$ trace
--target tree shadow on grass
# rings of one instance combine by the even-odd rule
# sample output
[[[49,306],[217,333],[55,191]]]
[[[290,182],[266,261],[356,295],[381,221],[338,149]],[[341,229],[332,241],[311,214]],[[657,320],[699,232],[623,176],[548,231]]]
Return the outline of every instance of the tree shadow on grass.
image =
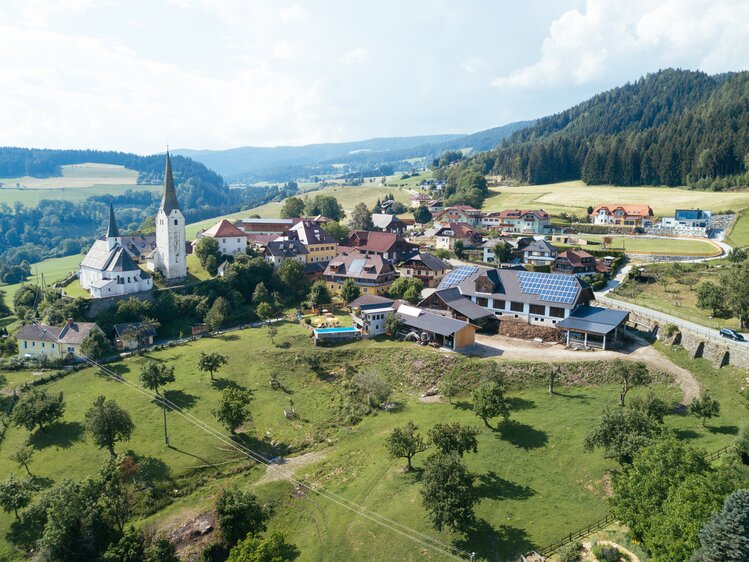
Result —
[[[532,449],[546,446],[548,442],[548,436],[546,432],[534,428],[526,424],[521,423],[515,420],[508,420],[500,425],[497,437],[507,441],[513,445],[525,449]]]
[[[676,437],[680,440],[686,440],[693,439],[699,437],[699,433],[693,430],[689,429],[676,429],[675,432]]]
[[[733,425],[723,425],[721,426],[707,426],[707,430],[711,433],[716,434],[733,435],[737,435],[739,428]]]
[[[170,443],[169,448],[174,451],[194,458],[200,461],[205,464],[214,464],[208,460],[200,456],[180,448],[175,446]],[[168,466],[167,469],[168,471]]]
[[[473,404],[469,402],[465,401],[457,401],[452,404],[455,409],[463,410],[466,411],[473,410]]]
[[[555,392],[549,396],[551,398],[558,397],[578,400],[582,400],[583,402],[587,402],[589,398],[586,394],[582,394],[562,393],[555,390]]]
[[[29,437],[29,443],[36,449],[42,449],[51,446],[56,446],[62,448],[68,448],[83,439],[84,429],[83,425],[79,422],[62,421],[52,424],[43,431],[37,431]]]
[[[33,472],[30,477],[36,489],[41,490],[49,488],[54,484],[54,480],[52,478],[34,475]]]
[[[512,397],[508,400],[511,411],[519,411],[532,409],[536,407],[535,401],[517,397]]]
[[[493,470],[477,476],[478,483],[476,490],[479,496],[483,498],[494,499],[503,499],[524,500],[530,498],[536,493],[532,488],[509,481],[498,476]]]
[[[120,378],[124,378],[129,371],[129,369],[123,364],[116,363],[114,364],[109,364],[106,366],[107,370],[115,374],[116,377]],[[103,372],[101,369],[96,369],[96,376],[109,380],[112,380],[113,378],[111,374]]]
[[[22,513],[20,519],[14,519],[10,525],[9,531],[5,535],[8,542],[26,551],[30,551],[34,546],[37,540],[41,537],[44,530],[45,518],[31,516],[28,510]]]
[[[180,408],[185,409],[191,409],[196,403],[199,398],[195,395],[179,390],[175,390],[167,390],[163,393],[165,398]],[[160,402],[157,403],[161,406]]]
[[[138,473],[141,478],[151,481],[161,481],[170,479],[170,470],[167,464],[161,459],[151,456],[140,455],[132,450],[127,450],[125,455],[132,458],[138,465]],[[176,450],[173,446],[171,449]]]
[[[247,390],[246,388],[235,381],[229,379],[223,378],[215,378],[210,381],[213,387],[219,390],[223,390],[227,388],[234,388],[238,389]]]
[[[230,334],[222,334],[216,337],[216,339],[219,339],[225,341],[237,341],[240,339],[239,335],[232,333]]]
[[[288,455],[291,450],[288,444],[281,442],[271,443],[246,433],[238,433],[233,436],[233,440],[255,454],[249,458],[252,458],[258,454],[267,462],[276,457]]]
[[[484,519],[479,519],[463,538],[454,542],[455,546],[467,552],[476,552],[476,559],[493,561],[517,559],[520,554],[528,552],[533,546],[524,530],[507,525],[501,525],[495,528]]]

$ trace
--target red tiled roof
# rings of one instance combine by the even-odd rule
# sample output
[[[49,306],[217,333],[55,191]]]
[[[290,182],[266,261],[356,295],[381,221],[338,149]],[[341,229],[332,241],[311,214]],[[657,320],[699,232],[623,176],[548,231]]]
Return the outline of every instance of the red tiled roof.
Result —
[[[217,237],[241,237],[246,236],[244,232],[225,219],[222,219],[212,227],[204,232],[204,236]]]
[[[440,233],[444,230],[449,230],[453,231],[455,237],[462,238],[467,238],[476,235],[477,231],[470,224],[461,222],[449,222],[448,225],[440,229],[436,234],[438,236],[443,235]]]
[[[376,231],[364,231],[358,230],[351,233],[348,239],[341,244],[341,246],[360,249],[366,251],[381,253],[389,252],[397,243],[410,244],[402,237],[396,233]]]
[[[545,219],[550,217],[543,209],[534,210],[508,209],[500,212],[499,215],[502,218],[520,218],[528,214],[532,215],[539,219]]]
[[[653,211],[648,205],[638,204],[616,204],[612,205],[600,205],[594,208],[593,214],[598,214],[600,210],[605,209],[608,213],[613,214],[617,209],[621,209],[628,216],[635,216],[642,217],[653,216]]]

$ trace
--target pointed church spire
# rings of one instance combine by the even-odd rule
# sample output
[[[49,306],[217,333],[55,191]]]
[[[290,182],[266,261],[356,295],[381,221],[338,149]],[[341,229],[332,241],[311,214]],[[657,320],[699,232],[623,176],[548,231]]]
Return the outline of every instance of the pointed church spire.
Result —
[[[167,216],[175,209],[179,210],[179,205],[177,200],[172,171],[169,153],[167,149],[166,158],[166,165],[164,177],[164,190],[161,205],[161,211],[162,209]]]
[[[118,230],[116,223],[115,218],[112,202],[110,198],[109,216],[108,227],[106,236],[109,240],[109,238],[116,238],[120,236]]]

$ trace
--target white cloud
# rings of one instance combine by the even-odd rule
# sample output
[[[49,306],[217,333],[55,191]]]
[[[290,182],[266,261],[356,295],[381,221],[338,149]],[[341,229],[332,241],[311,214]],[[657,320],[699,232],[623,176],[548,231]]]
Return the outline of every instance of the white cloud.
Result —
[[[298,4],[294,4],[288,8],[282,9],[279,13],[279,17],[284,21],[290,22],[293,21],[301,21],[309,18],[310,14],[304,7]]]
[[[493,83],[496,87],[523,89],[554,87],[566,84],[583,84],[630,79],[665,66],[677,66],[703,70],[710,73],[745,69],[749,63],[749,3],[742,0],[668,0],[658,3],[647,0],[588,0],[584,11],[572,10],[563,14],[551,24],[548,35],[543,42],[539,59],[534,63],[499,77]]]
[[[480,70],[484,65],[482,59],[476,58],[471,58],[461,63],[461,67],[465,72],[470,73],[474,73]]]
[[[340,57],[339,62],[344,65],[354,65],[363,63],[367,61],[370,57],[370,53],[368,49],[364,47],[359,47],[347,52]]]

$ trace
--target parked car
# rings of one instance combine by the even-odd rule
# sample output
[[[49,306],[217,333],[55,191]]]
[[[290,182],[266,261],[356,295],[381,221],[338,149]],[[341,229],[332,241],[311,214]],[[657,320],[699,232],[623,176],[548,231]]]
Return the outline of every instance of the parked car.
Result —
[[[735,330],[729,329],[721,329],[719,333],[722,337],[730,339],[735,341],[744,342],[746,341],[743,335]]]

